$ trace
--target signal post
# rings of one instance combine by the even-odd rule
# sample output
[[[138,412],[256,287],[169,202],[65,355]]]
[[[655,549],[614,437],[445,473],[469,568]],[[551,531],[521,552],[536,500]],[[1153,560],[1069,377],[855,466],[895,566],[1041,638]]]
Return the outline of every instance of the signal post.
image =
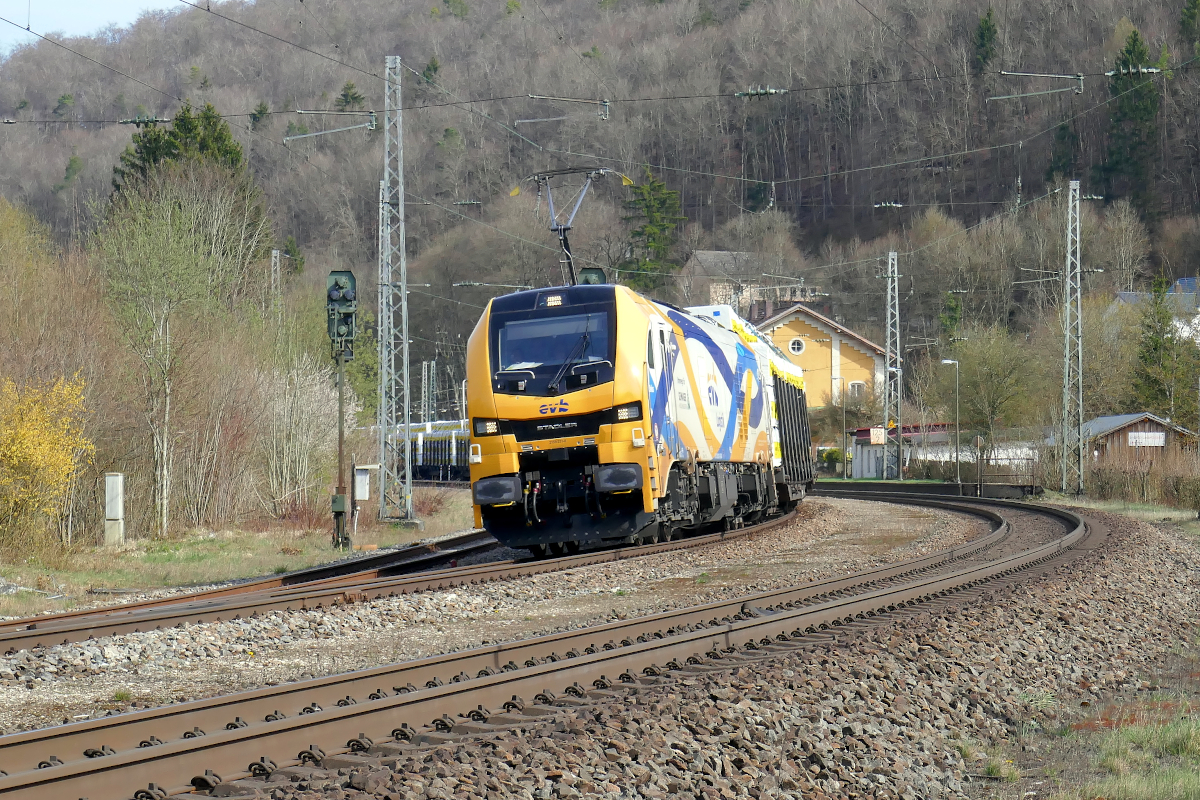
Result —
[[[338,379],[338,485],[331,504],[334,524],[332,543],[335,548],[348,549],[351,545],[346,519],[348,508],[346,484],[344,450],[344,401],[345,363],[353,358],[353,343],[356,336],[356,312],[357,308],[355,278],[351,271],[331,271],[327,278],[327,322],[332,354],[337,365]]]

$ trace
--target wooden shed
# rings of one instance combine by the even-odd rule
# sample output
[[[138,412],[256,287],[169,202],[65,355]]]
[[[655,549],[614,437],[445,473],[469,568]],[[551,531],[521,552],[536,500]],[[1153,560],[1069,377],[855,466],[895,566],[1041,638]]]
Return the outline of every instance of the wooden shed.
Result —
[[[1192,432],[1165,419],[1148,412],[1098,417],[1085,423],[1083,427],[1083,435],[1094,462],[1120,462],[1154,460],[1178,456],[1186,442],[1194,437]]]

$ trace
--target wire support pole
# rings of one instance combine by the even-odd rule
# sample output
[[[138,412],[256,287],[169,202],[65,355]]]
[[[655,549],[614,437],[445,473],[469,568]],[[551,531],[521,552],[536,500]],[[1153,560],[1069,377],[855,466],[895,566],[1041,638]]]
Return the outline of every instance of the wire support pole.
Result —
[[[385,64],[384,89],[384,167],[380,190],[379,268],[380,426],[380,519],[413,519],[411,461],[411,399],[410,384],[407,271],[405,237],[401,76],[402,64],[399,56],[387,56]]]
[[[281,266],[281,251],[278,249],[272,249],[271,254],[271,304],[277,324],[282,321],[282,289]]]
[[[1083,433],[1083,346],[1081,308],[1081,284],[1080,181],[1072,180],[1069,184],[1066,235],[1066,257],[1063,278],[1064,295],[1063,301],[1064,346],[1062,430],[1061,435],[1061,492],[1081,495],[1084,490],[1085,443]]]
[[[885,435],[890,424],[894,422],[896,427],[897,456],[894,477],[903,480],[903,440],[901,414],[903,383],[902,376],[898,288],[899,281],[897,252],[893,251],[888,253],[887,280],[886,340],[884,412]],[[885,478],[891,477],[888,467],[888,460],[885,446]]]

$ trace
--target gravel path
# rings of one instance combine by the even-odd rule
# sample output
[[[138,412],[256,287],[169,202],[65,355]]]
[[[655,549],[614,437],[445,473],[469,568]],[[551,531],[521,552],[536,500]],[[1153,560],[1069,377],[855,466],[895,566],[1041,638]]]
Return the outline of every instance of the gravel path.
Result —
[[[961,798],[990,795],[1001,785],[1005,797],[1035,797],[1052,790],[1036,774],[997,785],[986,773],[1008,770],[1021,730],[1058,728],[1089,713],[1093,706],[1116,691],[1150,690],[1149,678],[1172,652],[1195,650],[1200,621],[1200,549],[1194,539],[1124,518],[1092,512],[1090,517],[1114,531],[1107,545],[1033,582],[1008,587],[971,603],[844,637],[843,642],[815,646],[730,669],[676,674],[653,685],[623,690],[590,706],[534,719],[515,731],[428,747],[384,745],[373,758],[331,757],[318,769],[280,770],[267,782],[222,787],[227,793],[290,800],[412,800],[419,798],[627,799],[768,797],[839,798]]]
[[[10,732],[184,699],[192,699],[310,676],[332,674],[570,628],[816,580],[940,550],[987,533],[986,523],[941,511],[849,500],[819,499],[804,503],[799,521],[766,534],[688,550],[451,591],[430,592],[329,609],[267,614],[257,619],[212,623],[98,639],[0,658],[0,730]]]

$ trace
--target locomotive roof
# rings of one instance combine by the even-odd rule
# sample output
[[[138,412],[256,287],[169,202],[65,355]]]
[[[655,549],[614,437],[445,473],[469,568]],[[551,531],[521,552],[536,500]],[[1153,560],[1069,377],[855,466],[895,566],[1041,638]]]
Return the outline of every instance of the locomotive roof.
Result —
[[[579,305],[593,303],[611,302],[615,295],[615,286],[610,284],[590,284],[584,285],[544,288],[521,291],[496,297],[492,301],[492,311],[497,312],[505,312],[531,310],[537,307],[541,296],[546,295],[559,295],[562,299],[562,305]]]

